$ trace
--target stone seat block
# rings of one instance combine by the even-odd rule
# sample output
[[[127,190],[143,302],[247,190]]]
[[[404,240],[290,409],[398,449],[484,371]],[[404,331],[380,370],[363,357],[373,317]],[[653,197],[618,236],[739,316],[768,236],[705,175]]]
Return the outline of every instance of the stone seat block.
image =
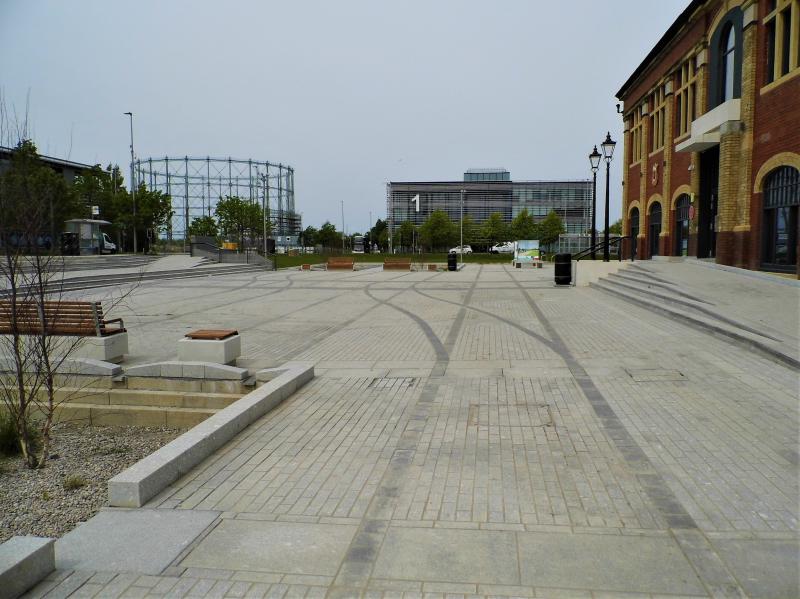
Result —
[[[221,340],[207,340],[183,338],[178,341],[178,357],[180,361],[191,362],[210,362],[220,364],[232,365],[241,354],[241,336],[237,334]]]

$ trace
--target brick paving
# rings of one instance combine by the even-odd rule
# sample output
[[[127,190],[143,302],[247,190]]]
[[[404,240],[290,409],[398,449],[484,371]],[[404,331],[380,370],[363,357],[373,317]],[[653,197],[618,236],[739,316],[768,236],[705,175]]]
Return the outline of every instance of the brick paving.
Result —
[[[554,289],[551,271],[515,271],[503,266],[470,267],[458,273],[385,273],[375,270],[352,273],[285,272],[144,285],[127,303],[132,353],[152,348],[150,359],[169,359],[174,352],[158,336],[198,326],[235,326],[243,333],[243,356],[255,367],[296,359],[315,362],[317,378],[154,499],[147,507],[162,510],[215,510],[218,521],[157,576],[59,570],[30,597],[561,597],[791,596],[798,587],[798,373],[748,350],[588,288]]]

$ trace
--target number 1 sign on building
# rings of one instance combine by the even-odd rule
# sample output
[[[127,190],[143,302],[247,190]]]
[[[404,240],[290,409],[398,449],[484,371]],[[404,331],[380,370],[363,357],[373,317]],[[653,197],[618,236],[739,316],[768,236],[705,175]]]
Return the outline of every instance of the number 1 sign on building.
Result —
[[[415,202],[415,212],[419,213],[419,198],[420,198],[419,194],[417,194],[412,198],[411,197],[410,202]]]

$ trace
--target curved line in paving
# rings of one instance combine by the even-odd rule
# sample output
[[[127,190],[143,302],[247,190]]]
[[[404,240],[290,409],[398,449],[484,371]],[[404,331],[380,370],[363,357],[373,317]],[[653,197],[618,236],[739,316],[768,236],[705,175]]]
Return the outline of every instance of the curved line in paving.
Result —
[[[556,353],[558,352],[552,341],[525,327],[510,319],[505,318],[489,311],[459,302],[447,300],[430,295],[419,290],[418,288],[414,287],[415,292],[423,296],[434,300],[459,306],[471,310],[498,320],[524,333],[525,334],[534,338],[546,346],[547,348]]]

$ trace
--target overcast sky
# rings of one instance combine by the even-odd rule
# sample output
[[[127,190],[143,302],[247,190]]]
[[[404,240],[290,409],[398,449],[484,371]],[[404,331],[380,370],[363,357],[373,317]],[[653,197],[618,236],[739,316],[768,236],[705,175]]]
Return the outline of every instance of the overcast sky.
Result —
[[[689,0],[629,0],[554,2],[539,0],[282,1],[83,1],[0,0],[0,84],[7,107],[22,113],[29,93],[30,120],[40,153],[87,163],[128,163],[129,126],[125,111],[133,111],[136,153],[139,158],[188,155],[246,158],[289,164],[295,168],[296,206],[306,224],[318,225],[327,219],[340,226],[340,200],[344,200],[347,231],[365,230],[371,209],[374,220],[385,215],[385,181],[457,180],[470,167],[507,167],[515,180],[590,178],[588,154],[610,132],[620,142],[623,122],[615,112],[616,92],[686,5]],[[620,216],[621,150],[612,164],[612,221]],[[598,179],[600,214],[606,175]]]

